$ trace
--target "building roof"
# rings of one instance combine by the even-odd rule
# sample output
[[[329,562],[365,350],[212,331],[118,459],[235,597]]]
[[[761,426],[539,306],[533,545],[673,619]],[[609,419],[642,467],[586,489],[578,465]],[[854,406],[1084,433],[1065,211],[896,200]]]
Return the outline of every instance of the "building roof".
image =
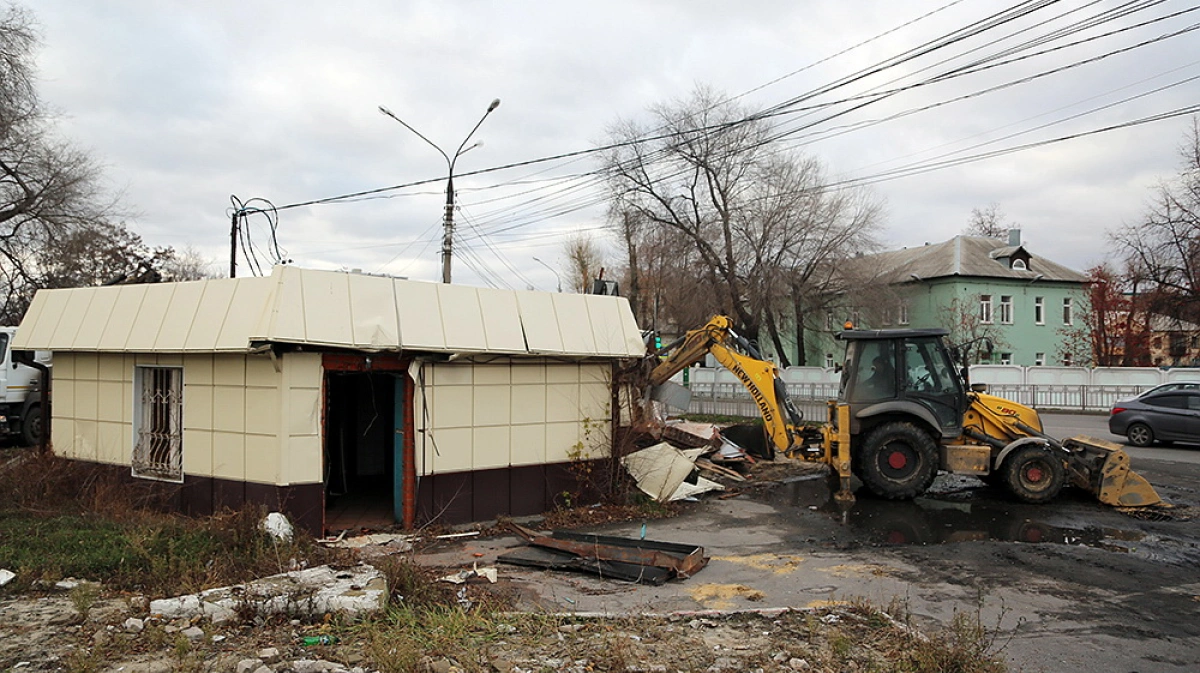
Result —
[[[1016,252],[1025,248],[1000,239],[960,235],[945,242],[881,253],[867,256],[872,267],[880,269],[886,282],[896,283],[958,276],[997,279],[1052,281],[1082,283],[1087,279],[1083,274],[1042,257],[1031,254],[1027,269],[1012,269],[1006,261]]]
[[[399,351],[589,357],[634,357],[644,354],[644,345],[627,300],[620,297],[503,290],[405,280],[378,276],[277,266],[270,276],[185,282],[46,290],[38,291],[17,332],[13,348],[63,351],[128,352],[246,352],[270,342],[374,351]]]

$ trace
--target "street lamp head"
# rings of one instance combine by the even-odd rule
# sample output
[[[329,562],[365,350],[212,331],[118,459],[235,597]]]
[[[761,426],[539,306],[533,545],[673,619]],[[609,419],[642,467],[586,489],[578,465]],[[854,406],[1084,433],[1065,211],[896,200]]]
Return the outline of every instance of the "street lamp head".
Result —
[[[487,110],[488,114],[493,111],[500,105],[500,100],[501,99],[497,98],[492,101]]]

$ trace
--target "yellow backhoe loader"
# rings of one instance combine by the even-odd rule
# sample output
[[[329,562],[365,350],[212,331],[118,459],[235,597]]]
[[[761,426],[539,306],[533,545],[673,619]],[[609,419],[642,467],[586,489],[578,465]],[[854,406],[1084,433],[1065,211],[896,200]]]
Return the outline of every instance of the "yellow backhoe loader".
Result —
[[[661,386],[678,372],[710,354],[742,382],[759,408],[770,444],[785,455],[829,464],[840,480],[839,498],[851,500],[850,479],[856,475],[874,494],[891,499],[909,499],[924,493],[939,471],[973,475],[1002,486],[1022,502],[1041,503],[1054,499],[1067,482],[1093,494],[1103,503],[1116,506],[1151,506],[1162,500],[1145,479],[1129,469],[1129,457],[1118,444],[1081,436],[1059,441],[1044,434],[1040,418],[1034,409],[986,393],[984,385],[968,386],[966,367],[957,368],[944,329],[846,330],[837,336],[847,343],[837,399],[829,401],[827,417],[822,425],[805,425],[774,365],[762,357],[752,343],[736,333],[728,316],[715,316],[704,326],[651,353],[650,385]]]

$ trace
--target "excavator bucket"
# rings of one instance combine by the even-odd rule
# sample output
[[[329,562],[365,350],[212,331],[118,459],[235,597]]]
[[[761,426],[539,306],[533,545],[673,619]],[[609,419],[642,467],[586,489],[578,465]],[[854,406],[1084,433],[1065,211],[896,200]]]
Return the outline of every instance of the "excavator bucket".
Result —
[[[1147,480],[1130,469],[1130,458],[1120,445],[1108,441],[1085,436],[1078,436],[1063,441],[1062,446],[1070,453],[1067,462],[1069,479],[1074,486],[1090,491],[1104,504],[1122,507],[1144,507],[1163,503],[1161,498]]]

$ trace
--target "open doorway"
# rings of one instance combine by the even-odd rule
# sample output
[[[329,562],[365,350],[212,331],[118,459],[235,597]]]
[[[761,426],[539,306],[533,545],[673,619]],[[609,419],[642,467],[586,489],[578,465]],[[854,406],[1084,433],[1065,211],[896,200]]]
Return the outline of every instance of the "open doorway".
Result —
[[[402,516],[398,496],[402,479],[402,452],[403,414],[397,412],[404,400],[403,374],[396,372],[326,371],[325,379],[324,457],[325,529],[333,535],[345,530],[379,529],[393,526]]]

